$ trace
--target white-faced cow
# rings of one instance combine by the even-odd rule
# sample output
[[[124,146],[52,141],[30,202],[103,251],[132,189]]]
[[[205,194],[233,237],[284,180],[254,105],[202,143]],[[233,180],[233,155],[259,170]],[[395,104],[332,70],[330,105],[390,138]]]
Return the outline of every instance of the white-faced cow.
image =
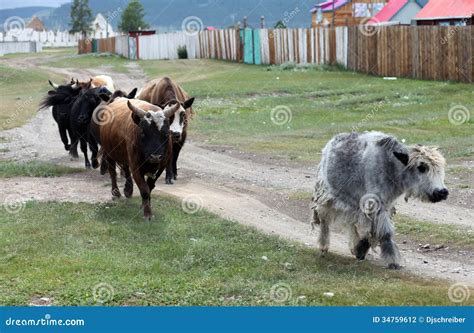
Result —
[[[367,132],[362,134],[355,133],[338,135],[329,141],[323,150],[321,162],[318,167],[313,203],[312,223],[320,225],[320,251],[327,252],[329,244],[329,224],[334,221],[341,222],[349,227],[351,252],[360,260],[364,259],[370,247],[380,246],[382,257],[391,269],[400,268],[400,256],[398,248],[393,239],[394,227],[391,221],[391,216],[396,199],[403,195],[416,197],[424,201],[437,202],[447,199],[448,191],[444,184],[445,160],[437,149],[419,145],[409,147],[402,144],[394,137],[378,132]]]
[[[179,108],[176,112],[170,119],[170,130],[172,134],[173,144],[173,155],[166,169],[166,184],[173,184],[173,179],[177,180],[177,161],[181,150],[186,140],[187,134],[187,124],[193,113],[192,105],[194,101],[194,97],[190,98],[188,94],[177,84],[173,82],[169,77],[153,80],[146,84],[144,88],[140,92],[138,99],[146,101],[162,108],[177,103],[181,104]]]

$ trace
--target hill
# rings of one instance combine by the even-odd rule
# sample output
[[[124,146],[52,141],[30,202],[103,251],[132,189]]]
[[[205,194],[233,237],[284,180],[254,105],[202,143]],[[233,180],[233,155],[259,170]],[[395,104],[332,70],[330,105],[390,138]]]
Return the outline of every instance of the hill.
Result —
[[[171,2],[167,0],[142,0],[146,14],[145,19],[152,27],[164,31],[180,30],[182,22],[186,17],[193,16],[199,17],[205,26],[212,26],[220,28],[232,26],[246,15],[250,26],[259,27],[260,16],[265,16],[267,27],[271,27],[279,20],[283,20],[290,27],[309,27],[311,22],[310,8],[321,0],[242,0],[238,1],[228,0],[176,0]],[[38,15],[49,29],[64,29],[69,27],[69,17],[71,4],[67,3],[57,8],[43,7],[30,7],[0,10],[0,19],[3,23],[9,16],[19,16],[27,20],[33,15]],[[90,0],[90,6],[94,14],[100,13],[112,15],[115,11],[118,15],[110,21],[115,28],[119,22],[121,14],[128,2],[124,0]]]

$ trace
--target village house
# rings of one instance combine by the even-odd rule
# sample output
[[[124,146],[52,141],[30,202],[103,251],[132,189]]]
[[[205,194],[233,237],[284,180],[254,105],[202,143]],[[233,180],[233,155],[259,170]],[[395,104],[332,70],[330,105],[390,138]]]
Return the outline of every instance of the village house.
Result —
[[[429,2],[422,8],[414,18],[416,25],[423,25],[460,26],[473,25],[474,5],[474,0],[429,0]]]
[[[386,3],[386,0],[330,0],[316,5],[311,9],[312,17],[312,27],[318,27],[331,26],[334,18],[334,26],[352,26],[366,23],[369,19],[380,11]]]
[[[368,24],[379,25],[410,25],[413,19],[424,6],[428,0],[389,0],[389,2],[375,15],[368,21]]]

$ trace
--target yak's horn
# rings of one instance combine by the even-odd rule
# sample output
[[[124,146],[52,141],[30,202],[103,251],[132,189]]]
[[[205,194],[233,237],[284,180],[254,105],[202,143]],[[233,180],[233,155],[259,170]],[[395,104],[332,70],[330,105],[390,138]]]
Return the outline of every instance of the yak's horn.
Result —
[[[48,80],[49,84],[55,89],[56,89],[60,86],[59,85],[52,82],[53,81]]]
[[[143,118],[147,112],[142,109],[133,105],[130,101],[127,101],[127,105],[130,110],[135,113],[138,117]]]
[[[166,107],[163,111],[166,118],[169,118],[179,109],[180,105],[181,104],[177,103],[172,106],[170,106]]]

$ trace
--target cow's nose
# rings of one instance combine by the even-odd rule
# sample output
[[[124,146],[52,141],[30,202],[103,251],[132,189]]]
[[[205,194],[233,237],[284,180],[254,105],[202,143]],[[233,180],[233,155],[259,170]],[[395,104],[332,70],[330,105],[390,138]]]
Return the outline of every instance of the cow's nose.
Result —
[[[174,132],[172,134],[173,139],[178,140],[180,139],[180,133]]]
[[[150,162],[155,163],[157,163],[161,161],[162,159],[162,155],[156,154],[151,154],[149,158]]]
[[[440,190],[435,190],[433,194],[433,198],[434,197],[436,201],[446,200],[449,194],[449,193],[448,189],[444,188]]]

